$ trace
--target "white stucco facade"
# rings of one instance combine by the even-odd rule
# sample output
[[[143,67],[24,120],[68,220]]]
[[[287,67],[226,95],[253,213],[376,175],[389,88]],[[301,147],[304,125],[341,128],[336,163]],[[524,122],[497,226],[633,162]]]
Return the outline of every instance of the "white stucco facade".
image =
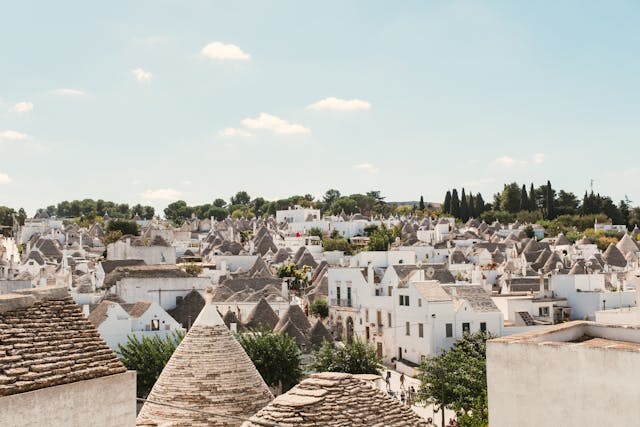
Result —
[[[95,427],[134,426],[136,419],[136,371],[129,371],[124,373],[70,383],[12,395],[0,397],[0,424],[4,426],[38,427],[49,426],[82,427],[90,426]]]

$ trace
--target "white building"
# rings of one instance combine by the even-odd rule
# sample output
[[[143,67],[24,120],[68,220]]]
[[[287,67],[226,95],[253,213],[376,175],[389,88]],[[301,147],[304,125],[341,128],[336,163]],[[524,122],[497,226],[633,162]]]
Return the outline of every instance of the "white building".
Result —
[[[176,248],[171,246],[162,239],[156,238],[146,244],[142,239],[138,238],[133,239],[129,238],[123,238],[107,246],[107,260],[143,260],[145,264],[150,265],[166,264],[169,265],[176,264]]]
[[[139,339],[145,336],[150,337],[157,336],[164,337],[178,331],[184,331],[184,328],[156,303],[147,301],[141,301],[131,304],[119,304],[115,302],[105,300],[93,308],[87,319],[98,329],[102,338],[112,350],[118,350],[118,344],[126,344],[129,335],[135,336]]]
[[[489,425],[493,427],[536,427],[550,425],[560,425],[570,427],[599,426],[636,426],[640,417],[640,393],[638,374],[635,367],[640,365],[640,327],[609,326],[591,322],[577,321],[552,326],[536,331],[490,340],[487,344],[487,372],[489,411]]]
[[[320,210],[316,209],[308,208],[304,208],[297,205],[294,209],[280,210],[276,210],[276,221],[279,223],[285,222],[286,223],[300,223],[316,221],[321,219],[321,215]]]

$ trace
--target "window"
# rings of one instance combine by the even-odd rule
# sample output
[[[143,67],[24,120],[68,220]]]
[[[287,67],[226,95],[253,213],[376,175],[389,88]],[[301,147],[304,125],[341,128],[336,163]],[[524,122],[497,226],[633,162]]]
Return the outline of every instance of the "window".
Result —
[[[403,305],[408,306],[410,305],[409,300],[409,296],[407,295],[403,298],[405,298],[405,304]]]
[[[421,298],[418,298],[418,307],[422,307],[422,305]]]
[[[421,339],[423,336],[423,325],[424,324],[420,323],[418,325],[418,335]]]
[[[391,327],[392,325],[391,317],[392,317],[391,313],[388,313],[388,327]]]
[[[410,336],[410,322],[406,322],[406,326],[405,324],[406,330],[406,335],[409,336]]]
[[[470,323],[466,322],[462,323],[462,329],[463,333],[467,333],[470,332]]]
[[[446,332],[446,337],[448,338],[453,337],[453,328],[451,323],[447,323],[445,326]]]
[[[347,287],[347,300],[349,304],[351,301],[351,287]]]
[[[389,286],[388,289],[388,296],[392,296],[392,291],[393,287],[391,286]]]
[[[365,311],[365,322],[368,323],[369,323],[369,311],[367,308]]]
[[[549,307],[539,307],[539,316],[542,317],[549,317]]]
[[[486,326],[486,322],[481,322],[480,325],[480,331],[482,332],[486,332],[487,328]]]
[[[158,331],[160,327],[160,323],[158,319],[152,319],[151,322],[151,330],[154,331]]]
[[[402,306],[404,305],[404,297],[403,295],[399,295],[399,305]]]

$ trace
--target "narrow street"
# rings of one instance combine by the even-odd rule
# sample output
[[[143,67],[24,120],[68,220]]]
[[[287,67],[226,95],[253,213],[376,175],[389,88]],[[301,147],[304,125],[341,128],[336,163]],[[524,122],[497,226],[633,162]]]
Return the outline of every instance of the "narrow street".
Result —
[[[435,425],[441,427],[441,416],[440,412],[434,412],[433,405],[427,404],[425,406],[421,403],[414,404],[410,407],[414,412],[426,420],[429,418],[433,418]],[[395,393],[395,397],[400,401],[400,373],[391,369],[391,391]],[[405,390],[412,386],[413,386],[416,391],[419,389],[420,384],[419,380],[405,375]],[[455,412],[447,409],[445,412],[445,426],[446,426],[450,418],[455,418]],[[386,391],[386,385],[385,380],[388,369],[385,369],[382,373],[381,390]]]

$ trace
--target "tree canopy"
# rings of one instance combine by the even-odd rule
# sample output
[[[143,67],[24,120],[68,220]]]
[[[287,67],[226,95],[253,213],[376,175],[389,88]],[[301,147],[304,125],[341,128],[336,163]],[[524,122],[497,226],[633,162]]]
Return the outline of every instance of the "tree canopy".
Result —
[[[419,368],[421,385],[417,393],[418,400],[425,402],[431,397],[439,407],[446,407],[468,417],[471,412],[477,417],[482,414],[486,415],[486,394],[487,390],[486,367],[486,341],[493,336],[485,332],[478,332],[473,334],[465,334],[463,338],[458,339],[450,349],[436,356],[432,356],[424,361]],[[485,423],[480,425],[485,425],[489,422],[485,418]]]
[[[301,380],[303,373],[301,366],[301,354],[294,339],[286,334],[273,332],[266,330],[260,330],[241,334],[236,334],[236,338],[254,364],[267,385],[275,388],[281,386],[284,393]]]
[[[378,355],[375,348],[371,345],[362,341],[356,337],[351,343],[345,344],[339,343],[333,344],[325,341],[321,347],[313,355],[314,359],[311,368],[317,372],[342,372],[354,374],[379,374],[382,368],[381,359]]]

